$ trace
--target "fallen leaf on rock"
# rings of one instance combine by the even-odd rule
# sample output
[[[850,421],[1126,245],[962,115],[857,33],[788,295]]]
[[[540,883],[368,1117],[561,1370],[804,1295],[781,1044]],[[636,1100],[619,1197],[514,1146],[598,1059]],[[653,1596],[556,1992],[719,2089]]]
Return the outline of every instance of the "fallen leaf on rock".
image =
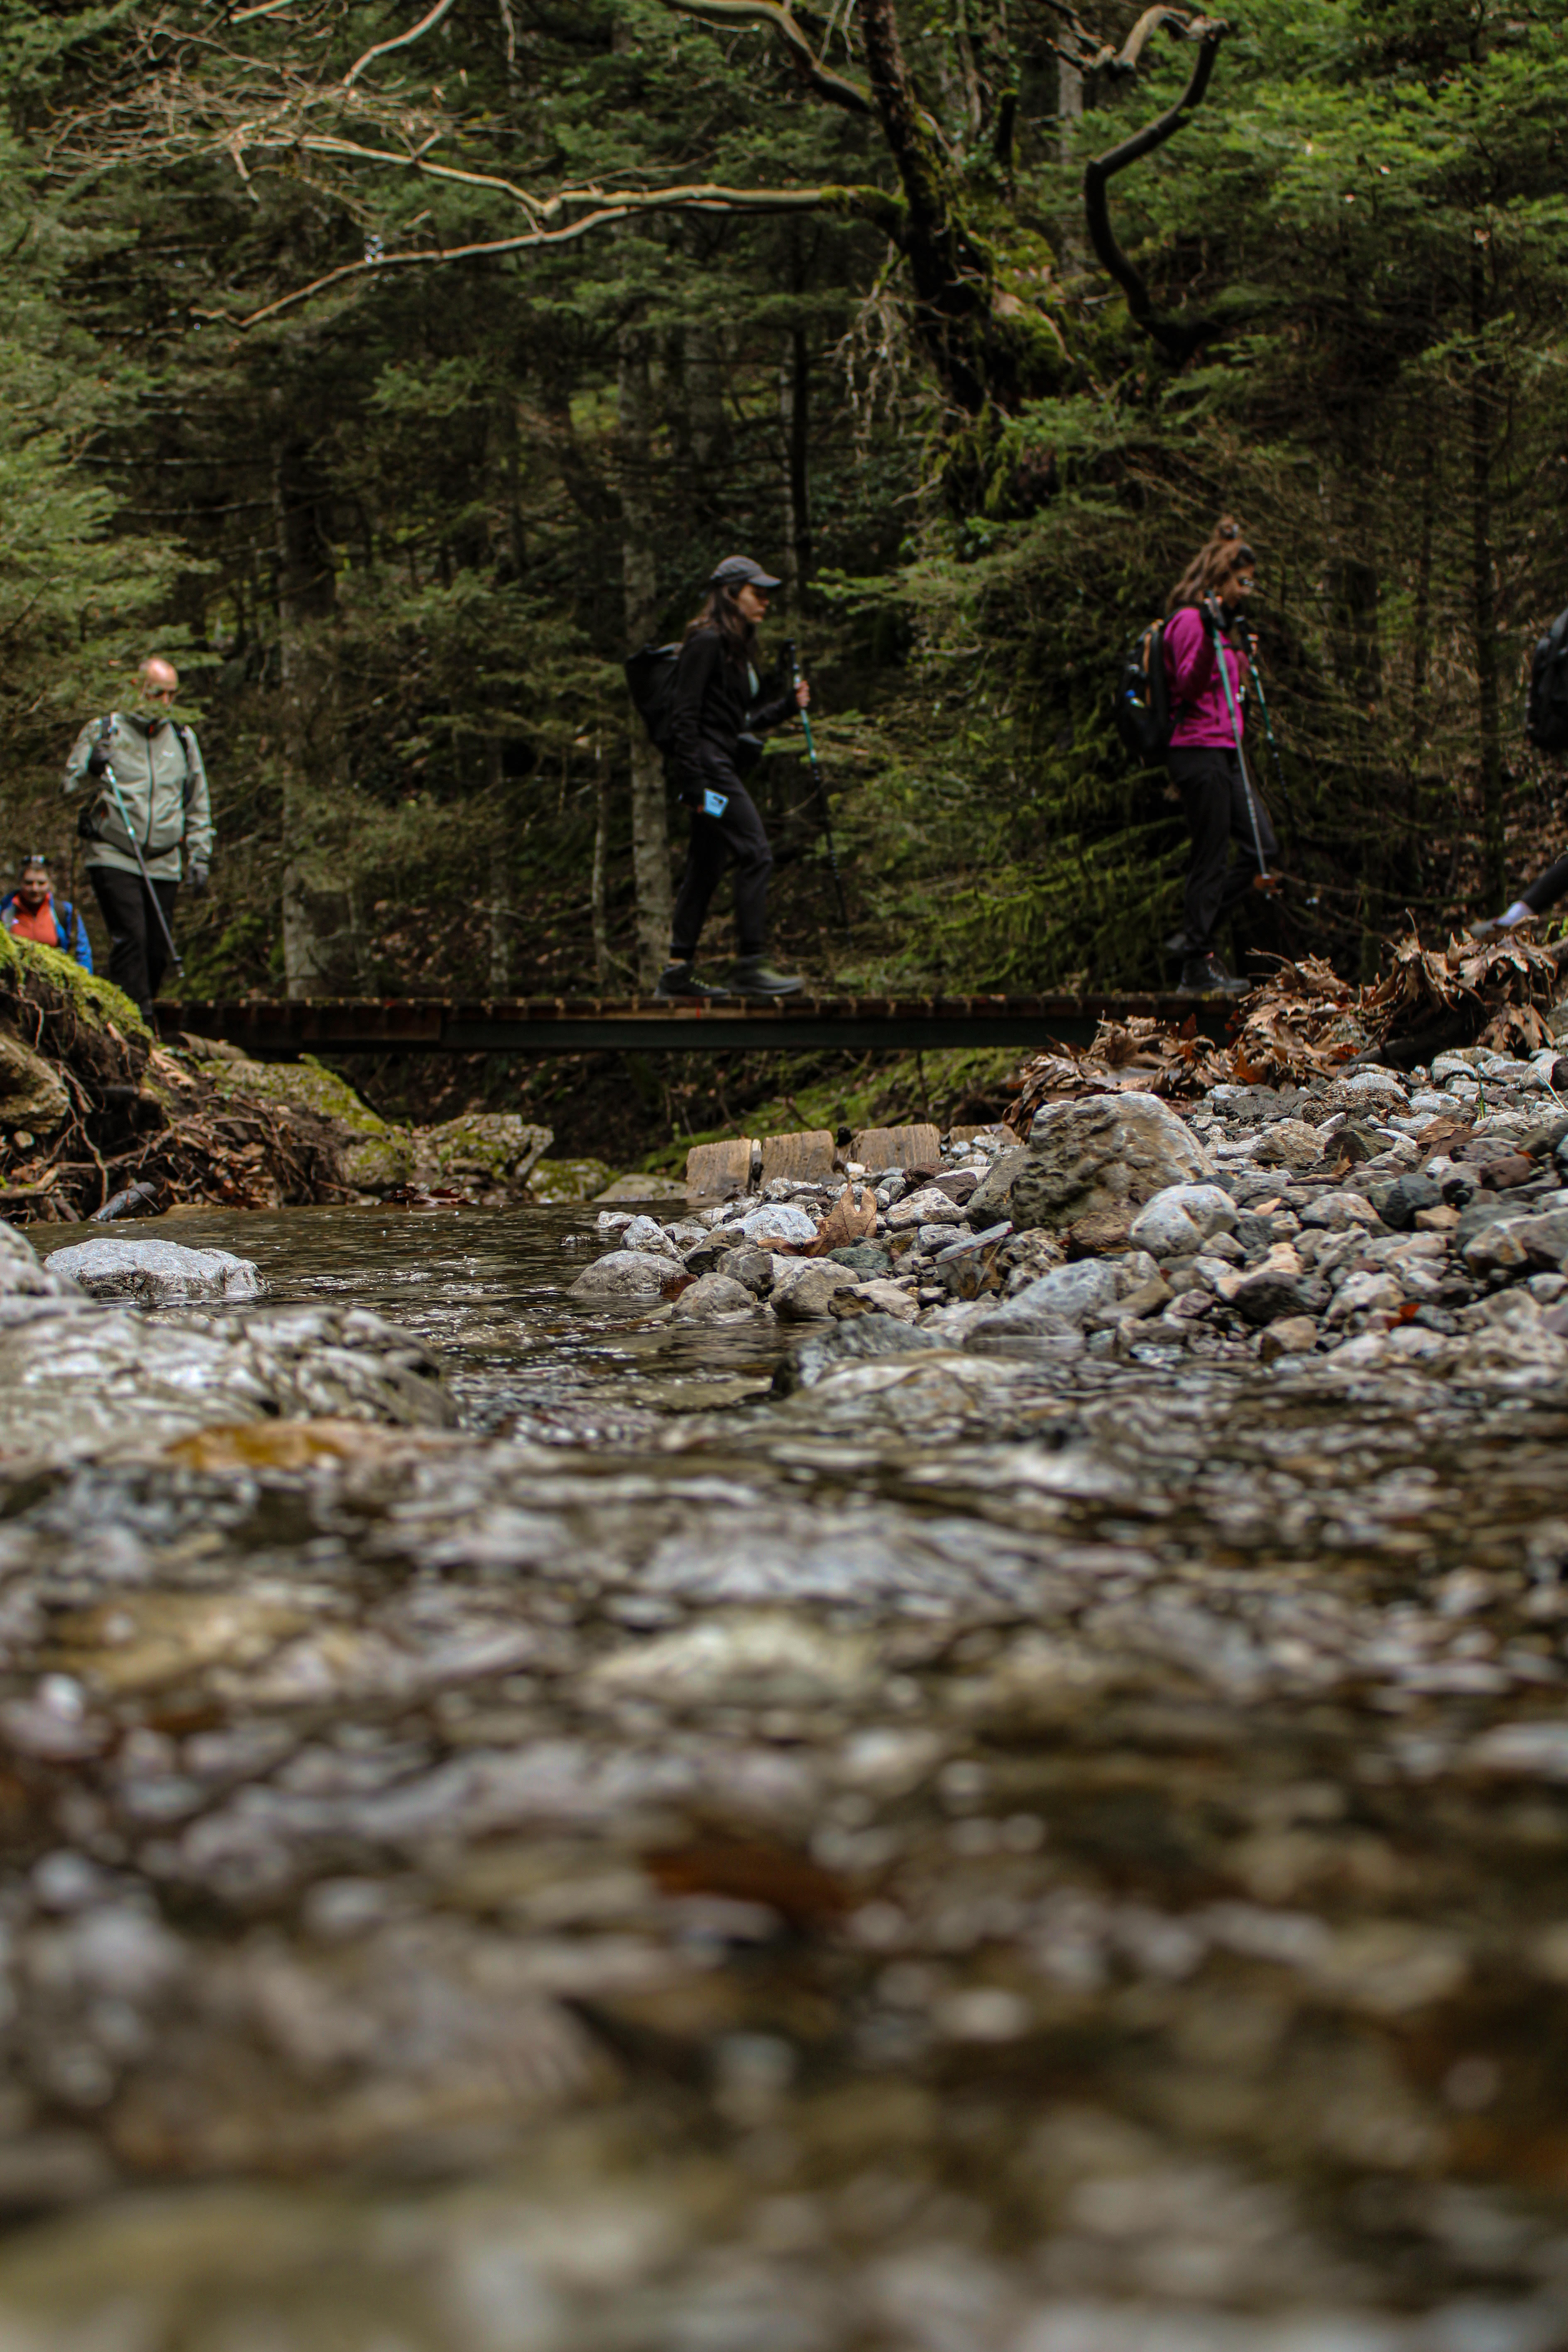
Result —
[[[165,1449],[166,1457],[187,1468],[208,1473],[249,1468],[299,1471],[323,1463],[380,1459],[392,1453],[405,1454],[413,1431],[326,1418],[308,1421],[266,1421],[214,1426],[178,1439]]]
[[[825,1255],[836,1248],[851,1246],[875,1234],[877,1213],[875,1197],[869,1186],[846,1186],[829,1212],[811,1250],[812,1255]],[[854,1196],[857,1191],[861,1194],[858,1205]]]

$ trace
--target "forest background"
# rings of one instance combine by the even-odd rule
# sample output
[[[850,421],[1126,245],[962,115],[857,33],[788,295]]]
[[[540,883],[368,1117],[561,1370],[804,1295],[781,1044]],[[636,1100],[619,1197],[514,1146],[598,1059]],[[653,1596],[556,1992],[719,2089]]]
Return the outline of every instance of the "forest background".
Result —
[[[141,653],[170,651],[213,778],[220,840],[211,898],[182,908],[187,992],[622,993],[658,969],[683,828],[627,704],[619,662],[634,644],[679,633],[717,557],[743,548],[784,575],[768,645],[800,640],[850,898],[852,937],[837,924],[799,733],[778,739],[757,784],[777,845],[775,946],[837,990],[1118,988],[1170,977],[1159,942],[1178,918],[1184,829],[1163,777],[1130,765],[1110,719],[1124,651],[1222,509],[1243,519],[1261,562],[1255,614],[1284,772],[1262,762],[1287,843],[1285,891],[1244,910],[1237,953],[1322,951],[1354,974],[1412,919],[1429,934],[1517,885],[1561,844],[1562,775],[1522,740],[1528,649],[1567,595],[1568,0],[1245,0],[1222,36],[1188,12],[1026,0],[128,0],[92,8],[4,1],[0,27],[10,101],[0,153],[0,815],[6,842],[70,856],[58,774],[80,719],[128,699]],[[1177,101],[1201,60],[1213,77],[1177,133],[1109,189],[1133,299],[1105,271],[1085,225],[1084,164]],[[731,946],[725,891],[704,950]]]

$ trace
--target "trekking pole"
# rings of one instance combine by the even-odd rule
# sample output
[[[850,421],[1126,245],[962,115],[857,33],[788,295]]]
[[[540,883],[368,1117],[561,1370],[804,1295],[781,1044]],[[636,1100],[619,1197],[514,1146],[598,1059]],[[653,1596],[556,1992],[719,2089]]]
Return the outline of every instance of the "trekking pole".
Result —
[[[169,951],[169,961],[176,975],[183,977],[183,961],[177,950],[170,927],[155,892],[112,766],[106,763],[103,772],[128,835],[144,887]]]
[[[1257,639],[1246,632],[1252,677],[1257,688],[1260,710],[1284,808],[1294,833],[1299,836],[1300,829],[1286,780],[1281,757],[1271,722],[1271,719],[1257,656]]]
[[[816,753],[807,709],[801,708],[799,713],[803,727],[807,755],[821,812],[824,836],[839,914],[847,942],[852,941],[845,894],[834,841],[826,784]],[[798,688],[802,680],[795,640],[785,642],[785,656],[794,686]]]
[[[1224,646],[1216,642],[1215,656],[1231,723],[1250,821],[1258,871],[1255,887],[1268,889],[1274,887],[1269,876],[1262,845],[1253,790],[1243,747],[1239,717],[1226,663]]]

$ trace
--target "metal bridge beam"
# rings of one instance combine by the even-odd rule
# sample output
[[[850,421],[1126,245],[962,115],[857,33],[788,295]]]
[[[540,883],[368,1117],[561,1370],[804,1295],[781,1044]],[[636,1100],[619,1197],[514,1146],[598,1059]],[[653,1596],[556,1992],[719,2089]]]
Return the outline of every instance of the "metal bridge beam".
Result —
[[[158,1004],[160,1029],[226,1040],[258,1056],[374,1051],[499,1052],[528,1055],[612,1051],[699,1053],[985,1047],[1043,1050],[1054,1041],[1079,1045],[1091,1043],[1101,1020],[1155,1017],[1215,1039],[1224,1038],[1234,1009],[1231,999],[1151,996],[1117,997],[793,998],[775,1004],[700,1003],[688,1008],[637,1000],[548,999],[468,1003],[440,1000],[166,1001]]]

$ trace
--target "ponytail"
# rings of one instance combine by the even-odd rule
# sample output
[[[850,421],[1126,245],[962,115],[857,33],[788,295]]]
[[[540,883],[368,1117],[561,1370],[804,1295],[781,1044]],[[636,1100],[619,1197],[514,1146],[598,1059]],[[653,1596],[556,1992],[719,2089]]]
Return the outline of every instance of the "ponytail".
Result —
[[[1210,593],[1222,596],[1234,572],[1251,566],[1255,560],[1239,522],[1229,515],[1222,516],[1207,541],[1188,566],[1172,593],[1167,607],[1167,617],[1182,607],[1200,604]]]

